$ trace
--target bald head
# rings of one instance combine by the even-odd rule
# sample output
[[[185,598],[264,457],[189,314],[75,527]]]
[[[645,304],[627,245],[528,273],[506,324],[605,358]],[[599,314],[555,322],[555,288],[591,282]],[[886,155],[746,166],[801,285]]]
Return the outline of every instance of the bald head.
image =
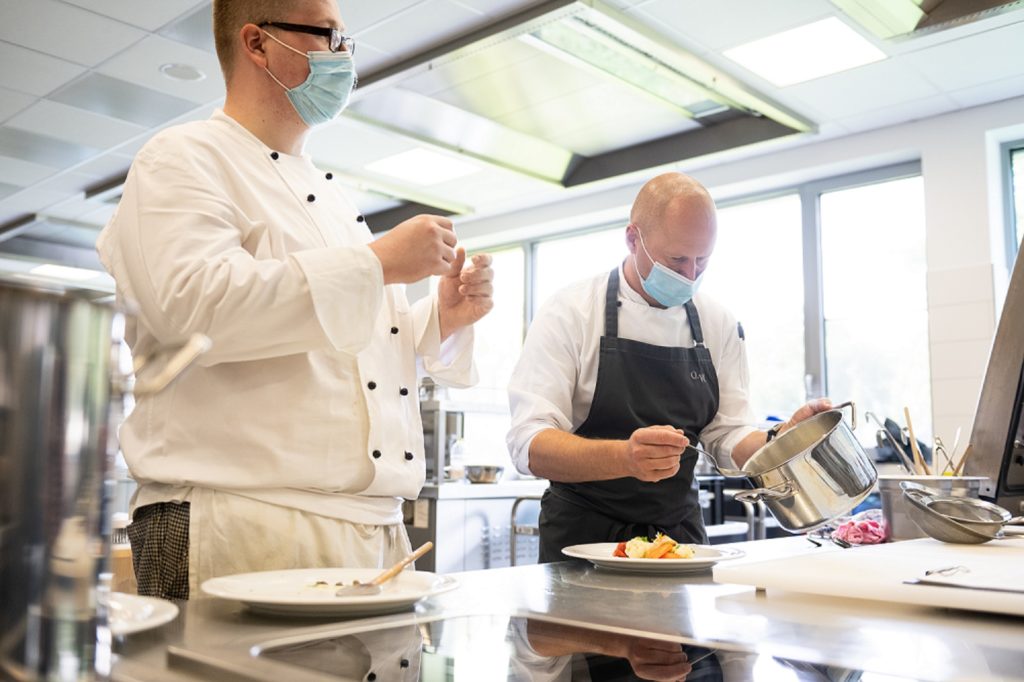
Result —
[[[715,205],[709,193],[699,182],[684,174],[673,172],[657,176],[643,186],[635,199],[626,231],[626,242],[632,256],[627,262],[626,276],[632,287],[647,298],[637,278],[647,278],[655,263],[659,263],[687,279],[696,280],[706,268],[715,246],[717,227]]]
[[[652,233],[666,227],[683,227],[696,232],[713,235],[716,229],[715,207],[712,198],[704,186],[690,176],[675,172],[658,175],[649,181],[642,187],[635,200],[630,215],[630,222],[638,226],[647,233]]]

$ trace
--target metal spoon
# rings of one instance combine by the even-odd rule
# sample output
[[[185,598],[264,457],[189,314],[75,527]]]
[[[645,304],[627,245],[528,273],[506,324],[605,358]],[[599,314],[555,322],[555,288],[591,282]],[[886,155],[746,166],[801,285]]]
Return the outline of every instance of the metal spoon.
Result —
[[[740,478],[738,477],[747,478],[748,474],[740,470],[724,467],[720,465],[714,456],[702,449],[691,444],[686,447],[694,450],[705,457],[710,463],[715,470],[725,477]]]
[[[370,596],[382,593],[382,584],[399,574],[405,566],[419,558],[434,546],[429,540],[412,553],[377,576],[368,583],[362,583],[355,581],[353,585],[343,586],[337,590],[336,596]]]

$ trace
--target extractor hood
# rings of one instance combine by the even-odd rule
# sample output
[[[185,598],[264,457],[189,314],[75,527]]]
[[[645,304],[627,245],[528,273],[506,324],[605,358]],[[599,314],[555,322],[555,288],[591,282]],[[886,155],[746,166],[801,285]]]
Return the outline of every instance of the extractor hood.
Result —
[[[1020,0],[833,0],[831,1],[855,21],[880,38],[887,39],[905,39],[933,33],[981,20],[1008,11],[1021,8],[1024,3]]]
[[[413,146],[458,157],[487,169],[496,169],[562,189],[810,130],[813,124],[688,52],[677,40],[598,0],[559,0],[541,3],[480,30],[364,76],[342,124],[361,127],[368,133],[384,131]],[[376,224],[390,224],[408,214],[432,207],[458,213],[475,208],[445,196],[442,184],[432,190],[428,179],[404,193],[394,178],[375,175],[364,159],[355,158],[350,166],[340,165],[337,171],[360,178],[371,191],[375,183],[387,184],[382,193],[405,198],[407,203]]]

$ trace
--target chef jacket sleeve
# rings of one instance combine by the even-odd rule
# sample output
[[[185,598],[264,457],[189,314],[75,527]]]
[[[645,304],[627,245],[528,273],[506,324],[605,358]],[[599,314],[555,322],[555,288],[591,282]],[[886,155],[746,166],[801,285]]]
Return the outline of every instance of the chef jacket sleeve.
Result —
[[[440,327],[436,293],[414,302],[411,307],[419,374],[431,376],[438,384],[456,388],[464,388],[475,385],[478,380],[476,368],[473,362],[474,330],[472,325],[460,328],[453,333],[442,343],[440,337]]]
[[[203,365],[260,359],[328,348],[355,353],[368,343],[383,295],[383,273],[378,259],[365,244],[294,252],[284,259],[257,259],[242,245],[243,231],[249,220],[229,196],[228,183],[204,149],[154,144],[143,149],[134,162],[117,212],[111,222],[109,238],[100,245],[101,259],[119,282],[119,289],[131,292],[142,320],[160,344],[174,345],[197,332],[210,336],[214,347],[197,361]]]
[[[511,459],[519,472],[525,475],[533,475],[529,468],[529,448],[535,436],[542,431],[552,428],[572,433],[573,398],[580,370],[579,366],[584,332],[582,318],[557,295],[545,304],[531,323],[522,352],[512,375],[508,389],[511,418],[511,427],[506,439]]]
[[[704,446],[721,464],[731,467],[735,466],[731,456],[734,447],[749,434],[757,430],[753,425],[756,419],[749,401],[749,372],[744,340],[739,336],[736,319],[726,313],[723,317],[721,335],[724,340],[720,363],[716,368],[719,385],[719,409],[713,419],[700,433],[700,439]]]

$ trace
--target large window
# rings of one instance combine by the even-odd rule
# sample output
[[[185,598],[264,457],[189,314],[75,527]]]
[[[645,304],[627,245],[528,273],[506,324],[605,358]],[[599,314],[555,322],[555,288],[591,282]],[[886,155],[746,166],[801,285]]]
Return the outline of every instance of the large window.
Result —
[[[718,241],[701,289],[729,309],[743,325],[750,368],[751,403],[758,420],[771,416],[785,417],[809,398],[827,394],[837,401],[854,400],[860,409],[903,422],[903,408],[909,406],[918,437],[928,442],[932,433],[925,282],[925,241],[923,187],[918,164],[908,165],[801,185],[772,197],[756,197],[720,207]],[[494,311],[478,325],[477,360],[481,377],[480,387],[454,393],[454,399],[489,404],[491,412],[466,419],[467,440],[487,441],[487,451],[504,450],[506,389],[522,345],[525,324],[553,293],[574,282],[613,269],[627,256],[624,215],[621,223],[591,231],[541,239],[494,250],[496,279]],[[1019,215],[1024,198],[1024,154],[1017,154],[1013,165]],[[862,419],[858,434],[864,444],[874,444],[874,428]]]
[[[544,241],[535,244],[533,310],[537,311],[550,296],[571,283],[609,271],[620,264],[628,252],[625,240],[625,224],[616,227],[569,237]]]
[[[1009,222],[1011,254],[1015,256],[1020,250],[1024,236],[1024,141],[1008,147],[1009,156],[1008,163],[1009,173],[1010,203],[1010,218]]]
[[[744,328],[750,371],[750,396],[755,413],[761,418],[771,415],[787,418],[805,399],[804,376],[804,294],[801,228],[801,207],[799,194],[789,195],[722,208],[718,214],[718,237],[714,253],[704,276],[702,290],[726,306],[736,317]]]
[[[926,289],[924,199],[922,178],[918,176],[822,193],[820,199],[821,270],[823,286],[824,340],[828,392],[834,400],[854,400],[862,411],[869,410],[903,423],[904,406],[910,410],[917,437],[929,443],[932,432]],[[876,426],[861,419],[858,436],[864,443],[873,443]]]

